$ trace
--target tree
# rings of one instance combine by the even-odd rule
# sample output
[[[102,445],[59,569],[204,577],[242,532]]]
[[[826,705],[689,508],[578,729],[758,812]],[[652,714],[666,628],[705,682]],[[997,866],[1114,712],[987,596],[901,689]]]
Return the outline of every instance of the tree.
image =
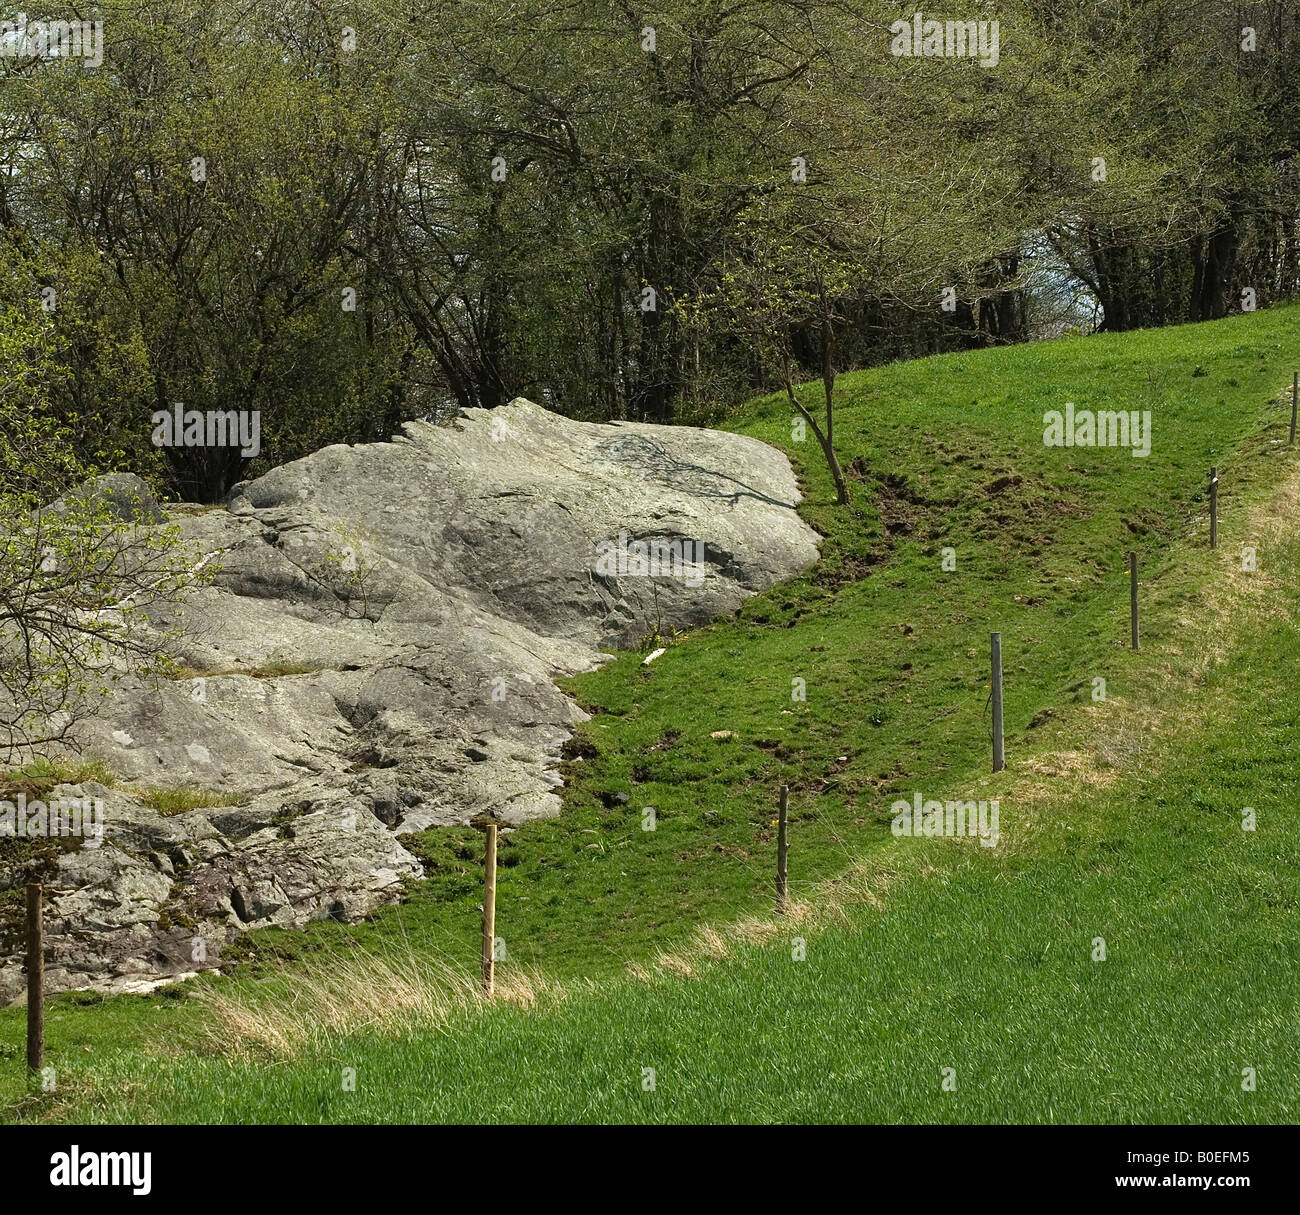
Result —
[[[1300,289],[1300,184],[1296,143],[1300,106],[1294,85],[1294,63],[1300,51],[1300,7],[1291,2],[1245,10],[1218,0],[1144,0],[1105,12],[1085,4],[1055,5],[1041,16],[1061,54],[1059,80],[1088,99],[1070,115],[1077,132],[1069,146],[1091,146],[1090,155],[1060,169],[1076,179],[1066,190],[1074,205],[1063,207],[1049,229],[1057,251],[1100,301],[1108,331],[1218,318],[1234,310],[1286,298]]]
[[[937,318],[946,292],[970,305],[1007,296],[1020,282],[1019,253],[1025,235],[1049,213],[1046,201],[1035,194],[1033,168],[1022,158],[1010,128],[1016,120],[997,74],[975,64],[923,59],[891,62],[880,44],[855,39],[851,17],[843,25],[821,29],[824,51],[812,63],[803,89],[787,115],[784,158],[769,160],[767,182],[740,214],[733,233],[720,244],[712,269],[713,285],[695,298],[689,311],[696,320],[719,308],[724,325],[737,326],[775,368],[788,399],[816,436],[842,505],[850,499],[848,483],[835,452],[834,414],[840,336],[865,305],[881,300]],[[822,388],[823,414],[820,422],[799,398],[795,386],[800,341],[810,352]]]
[[[58,389],[82,403],[98,396],[115,429],[128,417],[138,446],[147,441],[152,415],[184,409],[257,413],[269,463],[296,457],[329,441],[385,438],[415,411],[404,403],[409,340],[368,278],[361,250],[375,239],[370,174],[387,126],[383,57],[350,60],[342,45],[343,19],[324,8],[287,14],[270,4],[200,4],[185,0],[160,12],[114,1],[105,5],[112,50],[97,72],[48,62],[15,65],[0,100],[7,138],[1,212],[12,246],[38,257],[57,300],[53,318],[64,329],[70,378]],[[161,463],[170,486],[189,499],[218,501],[250,466],[237,446],[168,446]],[[102,372],[124,348],[133,356],[118,379],[106,384]]]
[[[50,417],[46,396],[51,381],[59,375],[51,326],[38,311],[0,302],[0,754],[7,759],[41,745],[69,740],[71,729],[120,678],[163,675],[169,665],[146,613],[156,603],[169,602],[204,576],[203,562],[178,548],[174,528],[141,528],[123,519],[109,499],[93,492],[68,493],[52,508],[40,504],[92,471],[80,465],[68,442],[69,434]]]

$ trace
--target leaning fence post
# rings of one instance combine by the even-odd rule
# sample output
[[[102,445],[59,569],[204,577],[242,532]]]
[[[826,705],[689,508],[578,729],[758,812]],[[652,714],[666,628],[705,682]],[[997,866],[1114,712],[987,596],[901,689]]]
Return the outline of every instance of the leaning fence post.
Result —
[[[1217,467],[1211,467],[1210,472],[1210,547],[1213,549],[1217,547],[1217,519],[1218,485]]]
[[[993,750],[993,771],[998,772],[1004,769],[1002,662],[1001,655],[1001,632],[992,632],[991,637],[992,704]]]
[[[44,1066],[44,1029],[43,1006],[44,988],[42,886],[38,883],[30,883],[26,886],[27,936],[27,1066],[31,1072],[40,1073]]]
[[[1138,554],[1132,550],[1129,554],[1130,578],[1131,631],[1131,644],[1134,651],[1139,651],[1139,615],[1138,592]]]
[[[788,854],[787,837],[788,805],[788,786],[783,784],[780,788],[778,827],[776,885],[776,909],[778,914],[785,914],[788,908],[787,897],[787,858]]]

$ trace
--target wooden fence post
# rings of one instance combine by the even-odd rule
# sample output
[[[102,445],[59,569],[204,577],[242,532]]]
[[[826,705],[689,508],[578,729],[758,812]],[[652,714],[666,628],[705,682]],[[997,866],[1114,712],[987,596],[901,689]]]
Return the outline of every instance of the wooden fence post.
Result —
[[[494,997],[494,980],[495,958],[494,952],[495,932],[495,912],[498,826],[494,823],[486,823],[485,828],[485,848],[482,935],[482,982],[484,993],[489,1000]]]
[[[778,914],[784,914],[788,911],[787,890],[787,858],[788,854],[787,833],[788,811],[788,786],[783,784],[780,788],[778,828],[776,886],[776,909]]]
[[[993,772],[1004,770],[1003,703],[1001,641],[1001,632],[992,632],[991,637],[992,704],[993,742]]]
[[[44,987],[42,886],[38,883],[30,883],[26,887],[27,937],[27,1066],[31,1072],[40,1073],[44,1066],[44,1028],[43,1007]]]
[[[1217,516],[1218,484],[1217,467],[1211,467],[1210,472],[1210,547],[1213,549],[1217,547]]]
[[[1289,442],[1293,447],[1296,441],[1297,423],[1297,410],[1300,405],[1300,371],[1293,372],[1293,388],[1292,407]]]
[[[1138,555],[1134,550],[1129,553],[1130,577],[1131,629],[1131,644],[1134,651],[1139,651],[1139,615],[1138,592]]]

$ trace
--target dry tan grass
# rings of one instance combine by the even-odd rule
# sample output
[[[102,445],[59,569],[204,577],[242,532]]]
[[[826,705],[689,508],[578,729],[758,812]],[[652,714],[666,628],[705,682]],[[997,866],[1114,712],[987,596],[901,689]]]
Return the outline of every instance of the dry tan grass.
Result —
[[[220,1043],[262,1046],[277,1054],[294,1055],[303,1044],[365,1027],[394,1032],[415,1019],[436,1027],[472,1007],[480,997],[471,977],[441,962],[409,956],[397,959],[356,954],[331,960],[329,968],[295,974],[291,990],[282,995],[246,994],[242,989],[212,988],[197,994],[215,1016],[215,1032]]]
[[[590,990],[592,985],[581,981],[562,983],[536,969],[513,966],[504,967],[498,966],[495,981],[495,999],[526,1008],[533,1008],[544,1003],[553,1004],[563,1001],[577,992]],[[475,992],[479,1003],[484,1002],[476,983]]]
[[[781,931],[780,925],[770,920],[752,916],[745,916],[725,927],[726,936],[744,946],[766,947]]]
[[[304,1047],[344,1034],[366,1029],[395,1034],[417,1024],[423,1028],[442,1027],[487,1003],[476,975],[443,962],[410,952],[398,957],[359,953],[331,960],[328,969],[309,969],[294,973],[291,991],[271,995],[223,985],[195,993],[211,1014],[210,1043],[223,1050],[259,1048],[275,1055],[293,1057]],[[498,967],[495,989],[498,1001],[528,1008],[565,998],[571,989],[532,970],[515,967]]]
[[[678,978],[695,978],[695,970],[689,958],[680,953],[671,954],[660,951],[656,957],[655,965],[661,970]]]
[[[709,925],[704,925],[697,931],[695,940],[698,948],[703,955],[713,960],[722,960],[729,956],[731,951],[725,939]]]
[[[1086,787],[1108,787],[1116,783],[1118,776],[1116,769],[1120,761],[1138,748],[1121,747],[1109,740],[1101,740],[1094,755],[1076,750],[1070,750],[1044,753],[1025,762],[1024,770],[1059,781],[1067,781],[1075,789]],[[1034,787],[1048,792],[1052,787],[1041,783]]]

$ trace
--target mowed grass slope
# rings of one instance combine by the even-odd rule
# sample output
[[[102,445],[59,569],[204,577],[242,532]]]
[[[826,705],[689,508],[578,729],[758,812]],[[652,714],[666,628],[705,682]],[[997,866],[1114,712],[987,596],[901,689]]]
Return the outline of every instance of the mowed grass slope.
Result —
[[[740,616],[677,640],[650,669],[629,653],[572,686],[593,713],[569,769],[565,816],[512,833],[503,852],[497,916],[512,968],[529,967],[551,987],[531,1007],[449,1008],[436,1030],[398,1012],[344,1010],[338,1031],[289,1035],[268,1070],[260,1050],[241,1062],[200,1043],[213,1014],[182,994],[105,1001],[69,996],[50,1005],[50,1055],[63,1083],[56,1093],[10,1108],[20,1118],[251,1120],[554,1119],[1284,1120],[1296,1116],[1299,823],[1287,805],[1287,740],[1300,704],[1289,686],[1300,558],[1281,502],[1297,476],[1278,393],[1297,357],[1297,308],[1204,325],[920,360],[843,378],[836,444],[854,473],[855,505],[837,509],[813,444],[792,443],[788,404],[762,400],[734,426],[790,450],[808,483],[803,512],[826,537],[823,561],[809,574],[752,600]],[[243,977],[214,987],[268,1013],[264,1025],[230,1015],[216,1032],[266,1038],[307,972],[326,973],[371,957],[430,957],[471,975],[477,948],[478,842],[470,831],[425,836],[429,881],[367,925],[256,936]],[[889,835],[892,800],[1001,796],[1003,841],[999,848]],[[1079,408],[1152,411],[1153,451],[1044,448],[1042,414],[1071,400]],[[792,890],[808,905],[803,919],[769,930],[775,789],[792,787]],[[1003,632],[1009,772],[989,779],[988,633]],[[21,1012],[0,1013],[0,1094],[21,1093]],[[1126,552],[1142,554],[1145,649],[1128,652]],[[1205,473],[1221,467],[1221,551],[1206,551]],[[1239,574],[1241,545],[1259,547],[1260,573]],[[1242,831],[1242,807],[1256,808],[1257,829]],[[357,1091],[343,1090],[341,1069],[356,1068]]]

